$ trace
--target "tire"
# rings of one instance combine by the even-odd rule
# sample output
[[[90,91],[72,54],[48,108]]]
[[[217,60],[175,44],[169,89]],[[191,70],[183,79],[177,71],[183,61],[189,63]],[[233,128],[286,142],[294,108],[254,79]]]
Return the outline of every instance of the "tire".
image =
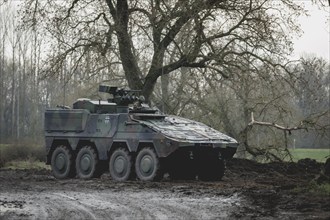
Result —
[[[52,154],[51,159],[51,164],[52,172],[55,178],[59,179],[63,179],[67,178],[74,177],[75,173],[74,165],[74,161],[72,153],[66,146],[61,145],[61,146],[56,147],[56,148]]]
[[[119,148],[115,150],[114,150],[110,157],[109,164],[109,171],[111,176],[113,180],[120,181],[125,181],[131,179],[133,172],[132,170],[133,166],[132,158],[131,156],[127,150],[123,148]]]
[[[196,171],[195,160],[190,158],[189,154],[187,153],[179,153],[173,158],[169,161],[168,170],[169,175],[172,180],[195,180],[196,178],[197,173]]]
[[[225,168],[225,164],[223,160],[221,159],[215,158],[211,158],[209,159],[204,161],[204,163],[200,163],[199,165],[198,178],[203,181],[220,181],[224,175]]]
[[[169,171],[169,175],[172,180],[195,180],[196,178],[196,172],[193,170],[191,170],[187,167],[183,168],[185,169],[171,170]]]
[[[90,146],[83,146],[79,151],[76,158],[76,168],[77,176],[82,179],[89,179],[98,176],[98,169],[97,171],[98,163],[98,158],[95,150]]]
[[[138,178],[139,179],[143,181],[157,181],[161,179],[162,177],[162,173],[160,169],[160,161],[155,152],[154,149],[153,149],[149,147],[145,147],[147,148],[142,148],[137,155],[135,163],[135,168],[136,174]]]

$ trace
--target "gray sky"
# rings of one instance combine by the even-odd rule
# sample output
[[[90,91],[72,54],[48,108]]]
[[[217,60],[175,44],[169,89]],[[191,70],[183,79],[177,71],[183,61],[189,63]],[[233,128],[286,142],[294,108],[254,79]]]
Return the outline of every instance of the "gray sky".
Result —
[[[294,52],[293,57],[298,58],[306,54],[314,54],[318,56],[321,56],[330,62],[330,27],[329,29],[330,24],[329,20],[330,6],[325,9],[320,9],[316,6],[311,4],[311,0],[296,0],[304,3],[310,15],[309,17],[304,16],[299,19],[301,27],[304,32],[300,38],[295,37],[294,44]],[[322,0],[326,3],[328,1]]]

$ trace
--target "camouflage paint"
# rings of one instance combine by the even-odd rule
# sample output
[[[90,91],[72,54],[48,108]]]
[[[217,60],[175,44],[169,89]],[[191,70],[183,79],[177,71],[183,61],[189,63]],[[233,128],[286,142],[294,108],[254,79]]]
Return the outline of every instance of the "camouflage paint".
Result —
[[[109,160],[109,153],[113,147],[119,144],[125,144],[130,152],[137,152],[139,145],[153,145],[158,157],[167,157],[178,149],[185,149],[198,152],[201,149],[214,149],[221,154],[224,159],[232,157],[238,146],[237,141],[232,138],[201,123],[175,116],[156,114],[155,111],[148,108],[143,108],[139,110],[128,109],[130,107],[102,101],[93,101],[86,99],[80,99],[73,104],[73,109],[50,109],[45,111],[45,134],[47,155],[47,163],[49,164],[53,148],[59,143],[68,143],[74,153],[81,144],[91,143],[96,147],[98,154],[99,160]]]

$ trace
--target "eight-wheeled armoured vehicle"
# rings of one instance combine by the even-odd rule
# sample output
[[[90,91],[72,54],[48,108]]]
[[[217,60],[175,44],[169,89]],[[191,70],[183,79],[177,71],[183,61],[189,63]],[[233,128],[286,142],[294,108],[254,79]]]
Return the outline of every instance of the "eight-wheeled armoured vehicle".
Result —
[[[201,123],[191,120],[176,116],[166,115],[155,109],[151,108],[144,103],[143,97],[138,95],[138,91],[121,89],[114,87],[100,85],[99,91],[111,94],[111,98],[105,101],[85,99],[79,99],[73,103],[73,107],[69,108],[64,106],[46,110],[44,123],[47,158],[47,164],[51,165],[53,175],[58,179],[74,177],[85,179],[99,176],[108,169],[113,180],[124,181],[137,178],[143,181],[160,180],[166,172],[173,179],[183,179],[220,180],[224,174],[225,165],[224,161],[233,157],[239,144],[236,140],[224,134]]]

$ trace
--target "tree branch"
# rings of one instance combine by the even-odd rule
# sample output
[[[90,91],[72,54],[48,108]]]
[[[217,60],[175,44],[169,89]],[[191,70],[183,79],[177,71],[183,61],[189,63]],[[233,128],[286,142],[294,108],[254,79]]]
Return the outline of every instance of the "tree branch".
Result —
[[[67,15],[62,19],[64,20],[68,18],[69,17],[70,17],[71,12],[75,6],[80,0],[74,0],[71,5],[67,12]]]
[[[254,126],[252,125],[268,126],[276,128],[280,130],[287,131],[289,132],[289,134],[294,130],[307,130],[307,128],[304,124],[302,120],[299,125],[294,127],[286,127],[276,124],[277,123],[263,122],[259,121],[255,121],[253,112],[251,112],[251,122],[247,125],[250,127]]]

